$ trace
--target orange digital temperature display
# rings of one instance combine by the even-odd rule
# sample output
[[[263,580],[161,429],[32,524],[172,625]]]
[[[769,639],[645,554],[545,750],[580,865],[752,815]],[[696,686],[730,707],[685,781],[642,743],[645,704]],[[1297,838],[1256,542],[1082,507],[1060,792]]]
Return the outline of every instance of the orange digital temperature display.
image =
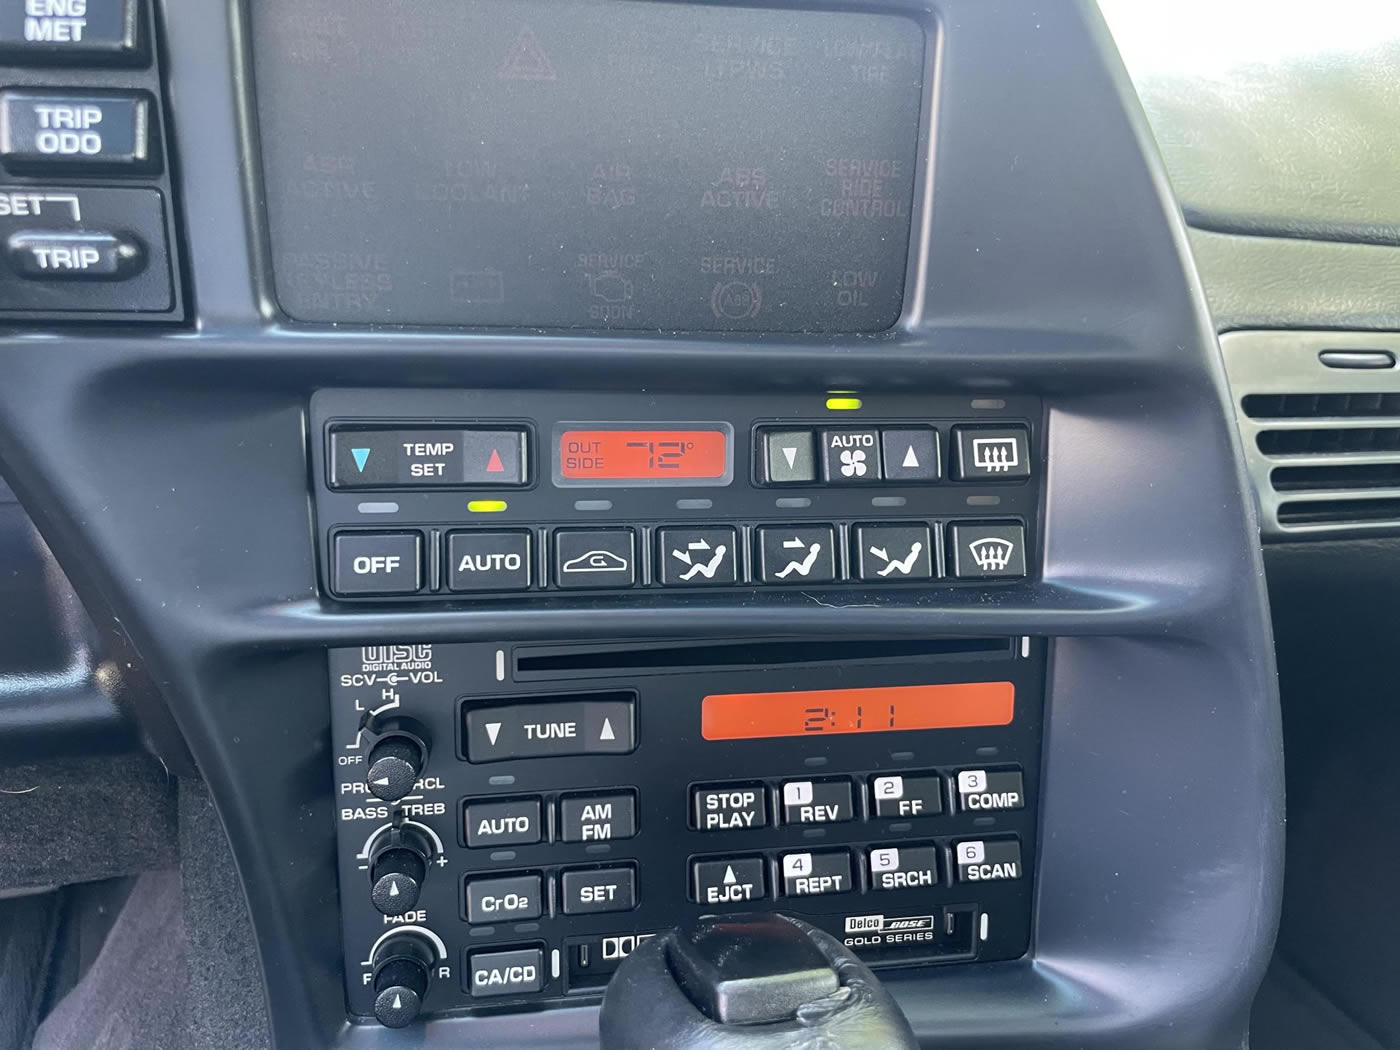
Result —
[[[571,482],[596,481],[672,482],[677,481],[720,482],[727,480],[729,470],[728,429],[568,429],[559,436],[559,477]]]
[[[716,694],[702,700],[702,737],[707,740],[734,740],[1009,725],[1013,719],[1015,687],[1010,681],[763,693]]]

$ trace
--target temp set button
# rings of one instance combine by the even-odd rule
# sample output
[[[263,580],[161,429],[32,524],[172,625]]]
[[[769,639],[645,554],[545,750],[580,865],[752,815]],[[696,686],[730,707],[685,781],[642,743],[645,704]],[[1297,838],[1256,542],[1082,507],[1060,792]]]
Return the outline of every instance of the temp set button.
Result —
[[[355,428],[337,429],[331,433],[330,487],[337,489],[367,489],[389,487],[433,488],[438,487],[519,487],[528,483],[527,433],[522,429],[481,430],[461,428],[436,427],[407,430]]]

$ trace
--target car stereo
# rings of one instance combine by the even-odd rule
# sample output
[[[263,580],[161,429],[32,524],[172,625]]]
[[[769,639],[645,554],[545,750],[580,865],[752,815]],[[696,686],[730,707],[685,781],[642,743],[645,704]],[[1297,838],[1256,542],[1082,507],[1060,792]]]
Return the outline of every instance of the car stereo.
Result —
[[[749,331],[874,331],[890,328],[901,312],[918,169],[921,111],[928,79],[926,29],[914,19],[882,13],[749,8],[719,3],[638,4],[629,0],[556,0],[544,11],[535,0],[461,0],[397,7],[372,0],[288,0],[250,8],[263,178],[276,295],[284,312],[299,321]]]
[[[826,929],[875,966],[911,966],[1019,958],[1029,945],[1036,839],[1045,644],[1029,637],[882,640],[774,638],[673,643],[371,645],[330,651],[330,672],[340,888],[349,1012],[399,1027],[425,1012],[529,1007],[597,996],[618,964],[642,938],[710,912],[781,910]]]

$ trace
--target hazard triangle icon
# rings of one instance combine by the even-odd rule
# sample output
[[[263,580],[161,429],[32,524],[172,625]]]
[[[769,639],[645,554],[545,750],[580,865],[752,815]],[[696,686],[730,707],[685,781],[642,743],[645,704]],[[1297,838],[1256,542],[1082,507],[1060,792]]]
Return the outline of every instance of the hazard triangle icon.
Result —
[[[557,79],[555,70],[549,58],[530,27],[523,24],[514,46],[509,53],[499,73],[499,79],[534,81],[553,81]]]
[[[485,471],[492,473],[504,472],[504,466],[498,450],[493,449]]]

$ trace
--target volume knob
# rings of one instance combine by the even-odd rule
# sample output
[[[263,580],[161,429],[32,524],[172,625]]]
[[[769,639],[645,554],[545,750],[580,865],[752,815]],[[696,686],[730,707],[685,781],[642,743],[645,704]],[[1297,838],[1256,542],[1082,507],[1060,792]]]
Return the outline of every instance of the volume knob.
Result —
[[[422,742],[406,734],[396,733],[381,738],[372,748],[368,757],[367,788],[375,797],[388,802],[396,802],[411,793],[426,762],[426,747]]]

